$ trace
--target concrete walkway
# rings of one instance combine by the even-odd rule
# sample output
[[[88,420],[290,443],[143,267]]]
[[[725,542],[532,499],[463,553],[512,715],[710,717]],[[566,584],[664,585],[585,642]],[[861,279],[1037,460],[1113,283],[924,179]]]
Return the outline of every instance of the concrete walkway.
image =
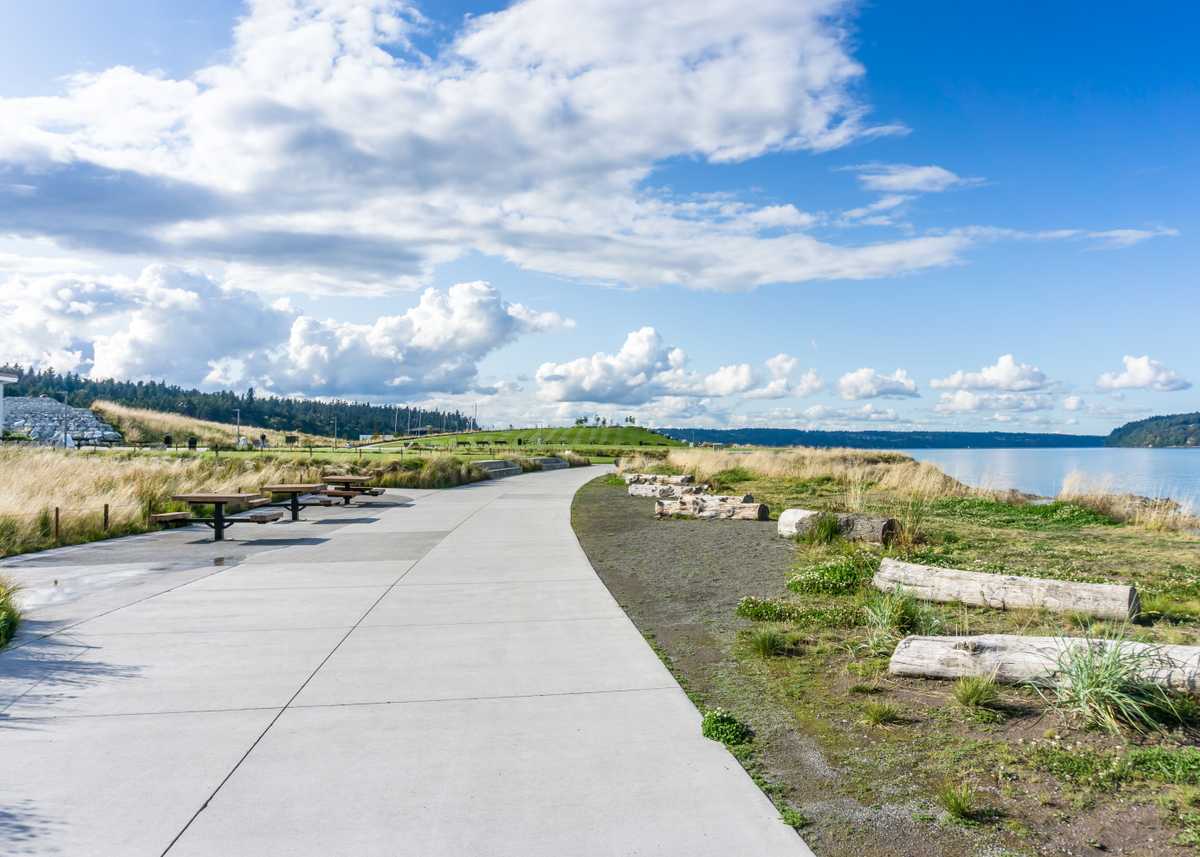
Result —
[[[198,529],[113,541],[2,564],[1,573],[21,581],[32,606],[20,638],[0,655],[0,854],[292,857],[427,857],[645,855],[764,857],[811,854],[723,747],[699,735],[699,714],[592,571],[569,526],[570,498],[599,468],[527,475],[440,492],[405,491],[412,504],[390,495],[359,509],[309,510],[305,523],[235,526],[224,545],[208,544]]]

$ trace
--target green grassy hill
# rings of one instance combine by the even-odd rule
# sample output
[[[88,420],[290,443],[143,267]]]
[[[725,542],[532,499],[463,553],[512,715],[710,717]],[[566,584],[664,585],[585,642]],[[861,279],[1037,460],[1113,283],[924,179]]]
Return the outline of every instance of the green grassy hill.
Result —
[[[477,448],[489,446],[506,447],[552,448],[556,447],[581,451],[596,448],[679,447],[686,444],[639,426],[620,426],[616,427],[586,427],[518,429],[439,435],[417,439],[422,446],[442,446],[450,448]],[[372,445],[382,447],[395,446],[410,442],[406,440]]]

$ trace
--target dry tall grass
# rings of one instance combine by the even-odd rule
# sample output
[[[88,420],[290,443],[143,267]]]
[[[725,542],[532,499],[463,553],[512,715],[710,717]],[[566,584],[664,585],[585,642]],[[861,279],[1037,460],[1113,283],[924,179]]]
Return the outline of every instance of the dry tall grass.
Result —
[[[109,536],[147,530],[147,507],[160,512],[172,507],[171,495],[184,492],[241,490],[255,492],[269,482],[306,481],[319,477],[321,466],[304,461],[276,459],[266,456],[224,458],[148,456],[129,453],[104,453],[37,448],[31,449],[0,448],[0,556],[62,544],[78,543],[104,537],[103,506],[109,504]],[[59,541],[54,542],[54,507],[61,509]]]
[[[740,468],[763,478],[798,479],[830,478],[846,486],[849,500],[861,507],[868,488],[921,497],[926,500],[972,493],[968,487],[948,476],[932,464],[918,462],[902,453],[849,449],[790,448],[777,450],[757,450],[747,453],[702,449],[671,450],[666,457],[666,464],[694,475],[698,482],[710,481],[719,472]],[[658,465],[663,462],[633,457],[622,460],[622,470],[631,470]]]
[[[1175,500],[1164,497],[1145,497],[1113,491],[1111,479],[1095,478],[1079,471],[1073,471],[1065,477],[1057,499],[1071,502],[1091,509],[1116,520],[1133,524],[1150,530],[1167,531],[1200,528],[1200,518],[1193,509]]]
[[[161,442],[164,435],[171,435],[176,443],[185,443],[188,437],[195,436],[204,447],[216,444],[229,447],[236,445],[237,429],[235,425],[198,419],[179,414],[136,408],[108,401],[98,400],[90,406],[101,418],[117,427],[127,441],[134,443],[146,442],[155,443]],[[285,432],[245,424],[241,425],[241,437],[254,440],[265,433],[271,446],[284,446],[286,434],[298,436],[300,445],[331,445],[332,438],[296,432]]]

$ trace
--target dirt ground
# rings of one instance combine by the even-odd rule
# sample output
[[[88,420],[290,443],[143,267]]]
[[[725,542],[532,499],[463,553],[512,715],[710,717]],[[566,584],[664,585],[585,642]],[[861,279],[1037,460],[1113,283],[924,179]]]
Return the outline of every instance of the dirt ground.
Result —
[[[888,682],[887,693],[914,713],[912,724],[883,730],[858,724],[863,681],[847,670],[848,659],[825,641],[779,667],[748,655],[739,637],[755,624],[737,617],[734,610],[742,596],[778,597],[796,558],[796,545],[775,535],[775,522],[654,520],[653,500],[628,497],[623,487],[603,478],[586,485],[576,497],[571,515],[581,544],[602,580],[702,709],[721,705],[751,724],[757,736],[742,762],[778,805],[793,807],[809,820],[800,833],[820,857],[980,857],[998,855],[1189,855],[1197,852],[1171,843],[1173,833],[1154,806],[1088,806],[1060,791],[1053,778],[1023,774],[1006,783],[996,771],[997,748],[1013,737],[995,733],[999,729],[1041,737],[1050,725],[1035,712],[1023,715],[1015,704],[1011,720],[1002,727],[965,723],[946,714],[944,685],[931,691],[927,682]],[[970,825],[950,822],[930,795],[929,778],[952,776],[957,764],[973,774],[987,767],[996,810],[990,821]],[[938,769],[926,778],[925,766]],[[1021,814],[1002,809],[1020,806]]]

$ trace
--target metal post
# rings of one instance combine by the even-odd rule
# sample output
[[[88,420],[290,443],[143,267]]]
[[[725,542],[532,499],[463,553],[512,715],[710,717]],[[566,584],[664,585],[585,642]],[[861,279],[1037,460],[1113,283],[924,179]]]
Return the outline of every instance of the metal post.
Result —
[[[224,540],[224,530],[225,526],[224,507],[224,503],[214,503],[214,541],[220,541]]]
[[[235,448],[240,449],[240,441],[241,437],[240,432],[240,409],[234,408],[237,422]]]
[[[60,539],[60,509],[56,505],[54,516],[54,537],[55,543],[59,543]]]
[[[293,522],[299,521],[299,513],[300,509],[299,498],[299,494],[294,491],[291,495],[290,503],[291,511],[291,518]]]
[[[108,503],[105,503],[103,507],[103,530],[108,532],[110,519],[110,508]]]

